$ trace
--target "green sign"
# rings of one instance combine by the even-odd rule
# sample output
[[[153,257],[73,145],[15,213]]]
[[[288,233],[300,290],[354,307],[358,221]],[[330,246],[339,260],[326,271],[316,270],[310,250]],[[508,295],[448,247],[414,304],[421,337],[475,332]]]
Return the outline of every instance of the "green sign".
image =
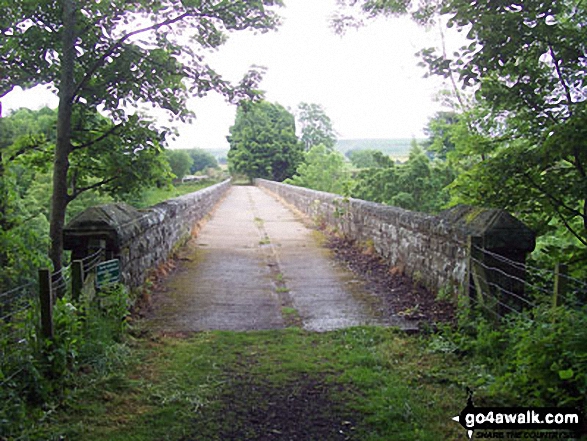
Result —
[[[96,270],[96,284],[97,288],[101,288],[108,285],[120,282],[120,264],[119,259],[113,259],[101,263],[97,265]]]

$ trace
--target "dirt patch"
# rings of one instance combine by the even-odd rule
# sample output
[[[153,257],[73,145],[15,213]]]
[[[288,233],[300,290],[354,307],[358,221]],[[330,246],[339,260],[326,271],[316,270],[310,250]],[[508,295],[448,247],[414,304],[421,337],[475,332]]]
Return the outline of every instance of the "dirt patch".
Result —
[[[398,315],[410,320],[430,323],[453,322],[455,315],[455,306],[450,302],[436,299],[435,295],[422,286],[405,275],[399,274],[395,271],[378,255],[374,251],[360,248],[353,242],[343,238],[328,234],[325,246],[332,250],[336,259],[345,265],[352,271],[366,281],[366,289],[375,296],[377,309],[385,316]]]
[[[197,436],[184,439],[220,439],[277,441],[314,440],[351,440],[356,426],[356,415],[332,397],[338,393],[341,386],[329,384],[319,378],[303,375],[278,385],[244,374],[234,374],[229,380],[220,399],[212,406],[206,407],[196,421]]]

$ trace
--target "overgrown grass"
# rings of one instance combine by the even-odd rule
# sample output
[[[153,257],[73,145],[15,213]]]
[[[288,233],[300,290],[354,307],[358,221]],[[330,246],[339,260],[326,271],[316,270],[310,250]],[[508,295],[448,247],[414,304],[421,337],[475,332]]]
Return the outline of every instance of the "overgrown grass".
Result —
[[[169,338],[142,339],[129,349],[133,364],[124,371],[108,375],[80,386],[38,432],[39,439],[129,440],[286,439],[286,422],[299,416],[296,429],[311,434],[313,418],[321,422],[333,420],[352,440],[419,440],[462,439],[464,432],[451,418],[465,406],[465,391],[460,384],[464,373],[455,354],[432,354],[422,340],[390,329],[370,327],[359,327],[327,333],[310,333],[295,329],[241,333],[235,332],[208,332],[196,334],[187,339]],[[272,409],[285,410],[286,415],[272,417]],[[315,409],[310,406],[316,400],[321,405]]]
[[[476,405],[539,405],[564,403],[535,401],[535,390],[546,390],[538,380],[529,390],[523,376],[515,373],[514,362],[527,372],[543,363],[535,352],[556,352],[556,348],[539,341],[535,348],[523,346],[523,335],[509,337],[510,350],[504,338],[513,331],[497,331],[485,328],[478,331],[483,341],[475,341],[463,334],[446,331],[432,335],[412,336],[390,328],[357,327],[325,333],[313,333],[294,328],[270,331],[238,332],[217,331],[196,333],[188,337],[158,336],[137,332],[142,336],[118,341],[107,336],[99,350],[87,348],[88,354],[79,356],[87,361],[78,365],[75,377],[70,377],[60,397],[24,432],[24,436],[5,439],[60,440],[223,440],[227,439],[268,440],[302,439],[411,440],[466,439],[464,429],[450,419],[461,411],[466,402],[465,386],[474,388]],[[537,330],[545,340],[554,341],[559,337]],[[544,381],[550,381],[549,368],[542,371]],[[566,365],[555,367],[570,376]],[[87,355],[97,354],[95,361]]]
[[[0,391],[0,440],[50,439],[39,433],[39,427],[45,427],[46,421],[58,409],[95,381],[103,378],[125,366],[129,351],[124,342],[125,328],[125,319],[128,309],[128,292],[122,287],[114,287],[110,290],[101,292],[98,299],[73,302],[67,293],[65,297],[57,299],[53,311],[54,339],[41,339],[39,331],[34,325],[15,342],[10,338],[0,339],[0,352],[4,354],[17,343],[19,353],[12,353],[13,357],[19,356],[19,369],[8,380],[4,377],[5,359],[0,366],[0,377],[3,381]],[[32,318],[25,323],[35,323]]]
[[[469,322],[469,329],[446,329],[430,335],[411,336],[395,329],[376,327],[357,327],[325,333],[307,332],[295,327],[281,330],[246,332],[202,332],[183,337],[153,335],[137,326],[132,333],[124,333],[127,298],[124,290],[113,290],[88,306],[71,304],[67,299],[57,301],[55,321],[59,336],[44,356],[24,366],[30,384],[7,395],[3,389],[0,410],[0,440],[228,440],[346,439],[357,440],[412,440],[465,439],[465,431],[450,418],[460,413],[466,402],[465,386],[473,388],[477,406],[563,406],[584,404],[586,362],[585,311],[547,308],[535,310],[531,321],[520,317],[497,328],[482,320]],[[296,314],[295,308],[283,307],[284,316]]]

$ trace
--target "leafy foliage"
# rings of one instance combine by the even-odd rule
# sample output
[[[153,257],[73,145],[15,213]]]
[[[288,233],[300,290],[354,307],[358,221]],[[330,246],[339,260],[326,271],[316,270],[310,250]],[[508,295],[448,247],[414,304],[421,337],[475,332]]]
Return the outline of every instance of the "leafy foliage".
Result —
[[[48,233],[51,191],[51,173],[49,169],[54,146],[57,111],[45,108],[38,111],[22,109],[0,119],[2,128],[0,153],[2,157],[0,184],[4,196],[0,201],[0,292],[31,281],[36,281],[37,268],[50,266],[45,252],[49,247]],[[70,193],[77,196],[68,204],[66,220],[90,206],[119,201],[142,204],[149,199],[145,195],[153,188],[169,186],[171,173],[165,154],[159,145],[155,146],[156,134],[148,127],[144,127],[146,120],[137,121],[137,125],[144,125],[130,133],[122,132],[117,138],[108,137],[89,147],[73,151],[70,157],[70,168],[71,174]],[[78,125],[86,129],[74,132],[73,142],[77,145],[82,145],[96,133],[114,127],[113,123],[99,114]],[[169,191],[165,196],[170,198],[178,195]],[[147,148],[149,142],[153,142],[153,148]],[[195,192],[200,187],[188,187]],[[136,148],[140,143],[146,148]],[[86,132],[93,127],[94,131]]]
[[[185,151],[190,155],[193,162],[190,168],[190,173],[192,174],[212,168],[218,168],[218,162],[213,154],[203,149],[190,149]]]
[[[444,208],[449,198],[445,188],[454,178],[454,171],[444,162],[430,160],[417,145],[413,145],[409,158],[406,163],[397,165],[387,157],[378,152],[372,155],[377,166],[359,172],[356,178],[356,184],[352,192],[353,196],[358,198],[400,207],[411,210],[425,212],[436,212]]]
[[[55,338],[51,340],[42,339],[36,326],[38,315],[34,301],[21,313],[25,315],[22,320],[15,320],[11,323],[0,322],[0,352],[3,356],[0,362],[0,433],[8,439],[27,438],[29,434],[57,408],[67,402],[81,372],[91,372],[96,380],[111,374],[126,362],[122,360],[115,361],[114,353],[123,347],[121,343],[128,313],[129,299],[127,289],[117,286],[99,294],[99,301],[92,302],[87,299],[76,303],[67,296],[56,300],[54,311]],[[17,345],[13,339],[16,334],[20,339]],[[7,379],[3,374],[10,372],[14,373]]]
[[[46,233],[48,226],[47,218],[42,214],[38,213],[30,214],[27,218],[27,206],[21,205],[22,209],[19,214],[19,220],[9,229],[0,229],[0,260],[2,265],[0,269],[0,293],[17,286],[35,281],[38,268],[45,267],[49,264],[46,254],[49,245]],[[22,200],[17,201],[22,205]]]
[[[422,145],[425,150],[439,159],[445,160],[450,152],[455,151],[455,142],[453,138],[453,134],[455,127],[460,122],[460,115],[454,111],[442,111],[437,113],[434,117],[430,119],[424,131],[428,138]]]
[[[364,150],[350,150],[346,152],[345,156],[350,160],[354,167],[359,168],[375,168],[379,166],[377,156],[381,154],[378,150],[370,149],[366,149]]]
[[[295,175],[291,178],[286,180],[285,183],[327,192],[344,195],[348,194],[351,183],[349,173],[345,170],[344,157],[339,153],[331,150],[320,144],[312,147],[309,151],[304,154],[304,161],[298,165]]]
[[[56,119],[53,111],[46,108],[37,112],[21,109],[0,120],[0,292],[31,281],[38,267],[46,264],[45,252],[48,246],[45,233],[48,227],[47,213],[40,208],[35,198],[36,181],[39,173],[34,162],[25,160],[24,152],[34,151],[38,155],[51,148],[51,137]],[[41,172],[47,167],[41,166]]]
[[[566,1],[546,2],[526,1],[523,8],[513,3],[502,4],[453,1],[443,7],[442,12],[455,14],[448,24],[469,29],[470,45],[461,49],[453,58],[441,57],[429,61],[431,72],[441,74],[454,66],[460,66],[457,70],[463,83],[477,85],[477,96],[486,115],[482,125],[470,123],[469,129],[483,150],[482,161],[475,164],[457,180],[454,189],[461,201],[472,203],[479,201],[518,213],[540,233],[551,233],[560,227],[567,230],[584,260],[587,255],[587,169],[585,85],[587,34],[584,24],[587,12],[583,4]]]
[[[264,101],[258,102],[246,102],[240,105],[237,111],[235,123],[230,129],[228,159],[231,172],[245,174],[249,179],[258,178],[264,178],[276,181],[282,181],[294,174],[297,166],[302,159],[302,145],[296,137],[294,116],[279,104],[274,104]]]
[[[38,111],[22,109],[0,119],[2,130],[1,147],[0,187],[3,195],[0,205],[0,239],[2,246],[0,253],[0,285],[1,291],[33,279],[37,268],[47,265],[46,252],[49,247],[48,237],[51,190],[51,178],[50,167],[55,148],[55,126],[57,122],[57,111],[45,108]],[[141,192],[144,186],[156,185],[167,181],[170,172],[158,143],[158,135],[151,127],[149,121],[133,118],[133,131],[121,131],[119,127],[106,118],[95,113],[79,115],[75,113],[73,121],[74,127],[72,139],[73,149],[69,156],[68,203],[69,209],[66,215],[70,216],[90,205],[127,197]],[[91,141],[105,131],[114,135]],[[88,190],[100,189],[100,194]]]
[[[298,106],[297,119],[301,128],[301,140],[303,143],[306,151],[310,150],[313,146],[322,145],[330,150],[333,149],[336,143],[336,134],[333,128],[331,120],[326,114],[322,106],[318,104],[310,104],[302,102]]]
[[[584,407],[587,388],[586,308],[572,309],[544,304],[527,313],[508,317],[499,328],[483,319],[468,320],[459,330],[446,329],[432,340],[436,350],[448,349],[468,355],[471,364],[470,371],[479,373],[477,378],[470,378],[471,386],[485,391],[504,404],[517,405],[522,401],[530,406],[575,406]]]
[[[124,131],[120,126],[97,114],[78,115],[74,113],[73,124],[81,128],[79,133],[74,130],[72,138],[73,150],[70,155],[69,175],[70,179],[68,198],[73,200],[86,191],[98,189],[102,192],[118,198],[136,193],[145,187],[169,182],[170,170],[164,154],[161,136],[154,127],[153,122],[135,115],[129,118],[124,126]],[[111,134],[98,140],[105,132]]]
[[[388,17],[406,15],[410,9],[412,2],[411,0],[337,0],[338,8],[332,18],[331,25],[335,32],[342,34],[350,27],[362,27],[365,23],[365,19],[372,19],[380,15]]]
[[[85,100],[90,107],[102,104],[109,110],[117,110],[120,116],[125,112],[117,108],[119,104],[144,101],[154,103],[183,117],[190,115],[181,103],[192,93],[202,94],[216,89],[234,96],[240,92],[232,90],[190,47],[180,44],[181,33],[189,34],[200,47],[217,48],[226,40],[226,32],[251,28],[262,31],[275,27],[279,20],[270,8],[282,2],[270,0],[251,3],[240,1],[225,3],[171,0],[108,1],[77,4],[74,12],[77,55],[75,59],[75,73],[76,85],[73,98],[78,104]],[[66,28],[63,16],[63,5],[48,1],[31,2],[20,0],[2,2],[3,13],[0,24],[3,40],[0,56],[0,97],[17,85],[27,87],[37,84],[54,84],[59,90],[62,67],[58,56],[61,52],[60,31]],[[130,73],[136,81],[119,81],[120,77]],[[186,57],[190,62],[181,63],[182,57]]]
[[[166,150],[166,156],[170,167],[172,172],[176,178],[180,179],[187,175],[191,168],[193,164],[193,160],[189,154],[185,151],[181,150]]]
[[[339,16],[334,25],[340,29],[375,17],[409,14],[421,23],[443,22],[467,35],[467,44],[453,53],[448,53],[444,47],[422,49],[420,55],[430,74],[450,79],[459,102],[459,113],[449,112],[437,115],[428,127],[435,135],[436,143],[426,147],[442,157],[446,155],[460,173],[451,191],[454,202],[503,208],[518,215],[540,234],[547,234],[551,239],[564,237],[563,247],[571,253],[574,265],[583,267],[587,254],[587,169],[585,72],[587,68],[587,8],[584,3],[565,0],[546,2],[539,0],[494,2],[462,0],[410,2],[409,1],[340,1]],[[473,95],[468,103],[458,89],[458,82]]]

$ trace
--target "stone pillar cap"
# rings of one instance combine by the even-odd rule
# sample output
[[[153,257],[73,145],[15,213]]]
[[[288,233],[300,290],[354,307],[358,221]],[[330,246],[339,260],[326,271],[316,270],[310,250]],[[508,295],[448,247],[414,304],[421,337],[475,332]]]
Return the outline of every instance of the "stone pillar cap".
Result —
[[[150,222],[147,218],[152,214],[148,212],[142,212],[131,206],[125,203],[115,203],[88,208],[71,220],[64,229],[64,249],[73,249],[76,237],[94,235],[103,235],[119,246],[127,242],[135,236],[141,229],[141,225],[145,222]]]
[[[503,209],[482,208],[464,205],[458,205],[440,213],[439,217],[465,232],[466,235],[481,237],[485,248],[489,250],[497,250],[523,252],[532,252],[535,247],[536,234],[522,222]]]

